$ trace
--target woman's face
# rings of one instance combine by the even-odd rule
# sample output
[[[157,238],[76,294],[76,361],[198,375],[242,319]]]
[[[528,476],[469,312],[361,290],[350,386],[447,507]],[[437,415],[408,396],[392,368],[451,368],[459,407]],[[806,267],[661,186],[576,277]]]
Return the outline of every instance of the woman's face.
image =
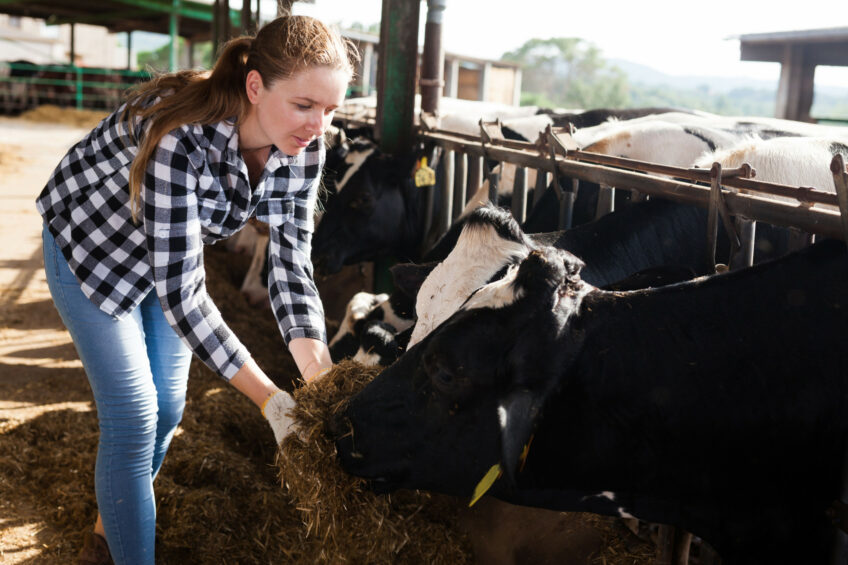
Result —
[[[350,77],[345,71],[323,67],[314,67],[299,72],[290,78],[277,80],[268,85],[264,84],[258,72],[253,70],[248,73],[246,83],[248,96],[252,105],[248,119],[253,122],[250,132],[250,139],[242,139],[242,150],[272,144],[288,155],[297,155],[317,137],[322,135],[332,121],[334,111],[342,104]]]

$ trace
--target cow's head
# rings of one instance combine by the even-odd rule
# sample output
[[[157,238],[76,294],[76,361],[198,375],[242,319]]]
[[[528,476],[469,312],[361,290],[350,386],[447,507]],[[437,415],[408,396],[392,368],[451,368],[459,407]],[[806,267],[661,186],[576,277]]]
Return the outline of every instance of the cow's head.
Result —
[[[368,260],[393,253],[399,242],[399,234],[404,233],[407,220],[404,184],[409,184],[414,163],[414,159],[397,159],[374,150],[365,156],[363,161],[347,169],[340,182],[338,193],[328,200],[326,208],[313,236],[312,247],[312,258],[317,270],[326,273],[337,273],[342,266]]]
[[[580,344],[567,351],[553,345],[589,288],[578,276],[582,262],[567,252],[551,248],[534,251],[502,279],[479,288],[453,316],[408,351],[351,400],[344,414],[347,421],[339,422],[337,448],[343,467],[350,473],[372,480],[375,489],[419,488],[468,497],[488,470],[497,464],[512,480],[547,398],[559,386],[558,377]]]

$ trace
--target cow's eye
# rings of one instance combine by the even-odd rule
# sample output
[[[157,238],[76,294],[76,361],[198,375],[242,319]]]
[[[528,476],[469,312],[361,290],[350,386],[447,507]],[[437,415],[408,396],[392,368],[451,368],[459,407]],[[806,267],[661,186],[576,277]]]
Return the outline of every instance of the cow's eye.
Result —
[[[443,392],[448,392],[452,391],[456,382],[456,379],[453,374],[447,372],[441,369],[439,369],[431,373],[431,380],[434,386],[439,390]]]

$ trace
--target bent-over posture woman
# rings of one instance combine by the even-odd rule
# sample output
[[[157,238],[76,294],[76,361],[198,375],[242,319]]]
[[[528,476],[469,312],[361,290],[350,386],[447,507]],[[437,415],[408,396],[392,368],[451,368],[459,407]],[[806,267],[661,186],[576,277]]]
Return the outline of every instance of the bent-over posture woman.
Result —
[[[66,153],[36,202],[44,221],[43,237],[45,268],[53,300],[72,337],[93,391],[100,431],[94,480],[99,514],[80,554],[79,563],[154,564],[155,506],[153,483],[184,409],[190,358],[193,353],[262,409],[279,443],[288,431],[291,397],[272,383],[224,321],[205,289],[203,246],[234,235],[252,216],[270,225],[269,290],[273,311],[284,339],[304,379],[311,380],[330,367],[322,305],[313,278],[310,254],[316,196],[325,153],[322,137],[352,78],[356,52],[333,30],[314,18],[288,15],[268,23],[254,36],[228,41],[211,73],[186,71],[160,76],[133,90],[127,101]]]

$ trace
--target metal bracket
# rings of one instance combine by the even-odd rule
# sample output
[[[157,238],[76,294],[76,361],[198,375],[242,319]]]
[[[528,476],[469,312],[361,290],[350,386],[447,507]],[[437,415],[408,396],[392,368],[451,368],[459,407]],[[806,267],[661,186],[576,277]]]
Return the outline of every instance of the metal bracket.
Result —
[[[489,182],[489,201],[493,204],[497,205],[498,199],[498,191],[500,180],[500,174],[501,168],[497,167],[497,172],[492,172],[488,171],[486,162],[489,160],[487,145],[492,145],[498,140],[504,140],[501,128],[502,124],[499,118],[493,121],[487,121],[480,119],[479,124],[481,135],[481,145],[484,161],[484,169],[486,169],[486,177]]]
[[[733,177],[742,176],[747,178],[755,175],[755,170],[747,163],[743,163],[740,167],[723,171],[720,163],[714,162],[710,170],[711,187],[708,211],[708,222],[707,229],[709,261],[715,271],[716,265],[715,256],[716,252],[718,223],[718,217],[720,216],[731,245],[729,257],[731,258],[741,249],[741,241],[739,232],[730,214],[725,201],[721,183],[722,177]]]
[[[836,154],[831,161],[830,168],[833,175],[834,183],[840,210],[841,223],[843,234],[843,238],[848,244],[848,173],[846,173],[846,168],[844,160],[841,154]]]

